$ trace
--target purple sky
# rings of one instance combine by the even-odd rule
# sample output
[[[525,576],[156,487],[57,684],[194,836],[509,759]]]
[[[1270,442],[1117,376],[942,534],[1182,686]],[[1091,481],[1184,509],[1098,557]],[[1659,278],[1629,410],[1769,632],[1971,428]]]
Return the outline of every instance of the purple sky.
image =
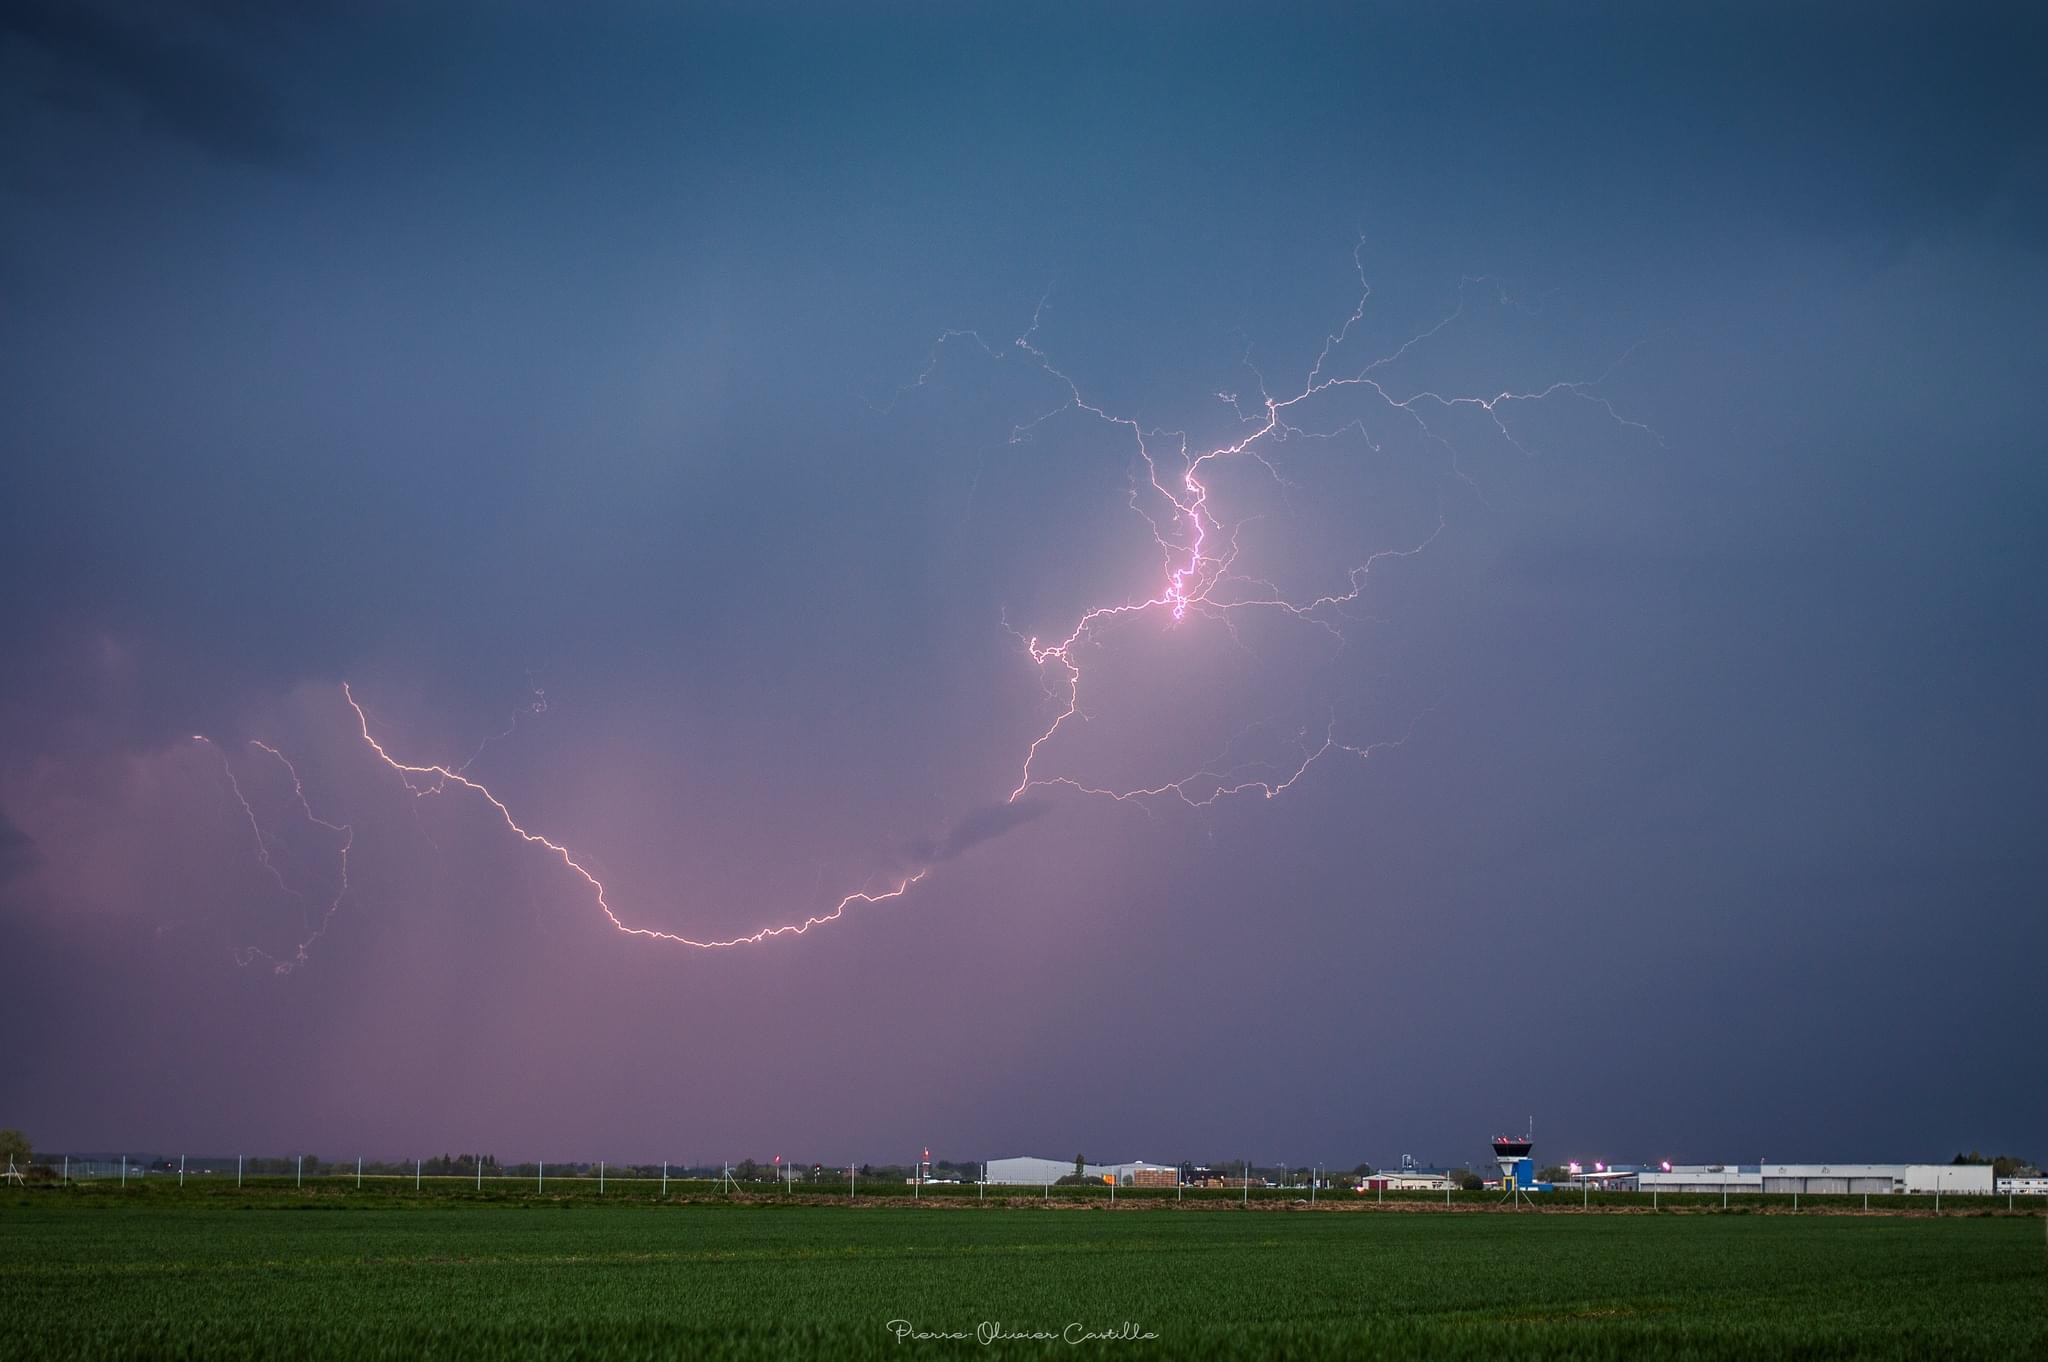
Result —
[[[145,25],[117,5],[13,7],[0,17],[0,373],[0,581],[0,1118],[51,1148],[688,1160],[1048,1157],[1463,1162],[1534,1114],[1540,1158],[1944,1158],[1962,1147],[2045,1155],[2040,1085],[2023,1083],[2043,950],[2040,372],[2048,272],[2039,18],[1561,12],[1506,21],[1477,6],[1408,19],[898,10],[858,22],[792,5],[568,21],[496,6],[343,7],[309,17],[194,2]],[[923,878],[804,934],[712,952],[616,931],[586,882],[469,788],[394,770],[364,740],[344,682],[397,762],[460,767],[600,880],[622,924],[706,941],[754,933]],[[1058,642],[1092,609],[1155,601],[1078,639],[1079,709],[1025,760],[1068,702]]]

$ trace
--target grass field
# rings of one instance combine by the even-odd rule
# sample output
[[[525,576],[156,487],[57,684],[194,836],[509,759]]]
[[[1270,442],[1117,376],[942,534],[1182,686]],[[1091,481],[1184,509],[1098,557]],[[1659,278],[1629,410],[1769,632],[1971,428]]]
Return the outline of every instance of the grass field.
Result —
[[[212,1188],[191,1197],[157,1188],[141,1198],[103,1190],[29,1191],[0,1201],[0,1358],[165,1357],[733,1358],[1040,1355],[1224,1357],[2048,1357],[2048,1245],[2040,1217],[1361,1212],[936,1207],[501,1200],[462,1202]],[[1013,1332],[1121,1331],[1126,1320],[1156,1340],[898,1339],[893,1320],[923,1332],[972,1334],[986,1321]]]

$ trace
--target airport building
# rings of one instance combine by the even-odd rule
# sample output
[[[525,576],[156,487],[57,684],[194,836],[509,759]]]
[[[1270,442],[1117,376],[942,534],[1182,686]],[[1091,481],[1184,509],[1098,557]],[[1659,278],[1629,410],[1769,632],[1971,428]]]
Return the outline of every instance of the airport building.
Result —
[[[987,1161],[984,1177],[991,1184],[1045,1186],[1076,1173],[1074,1161],[1024,1156]],[[1086,1180],[1122,1186],[1153,1187],[1173,1187],[1180,1181],[1177,1167],[1136,1161],[1117,1164],[1084,1164],[1080,1172]]]
[[[1551,1184],[1538,1182],[1535,1177],[1535,1166],[1532,1159],[1533,1135],[1532,1131],[1521,1136],[1499,1135],[1491,1141],[1500,1173],[1499,1180],[1489,1180],[1487,1186],[1500,1189],[1530,1191],[1552,1191]]]
[[[1074,1161],[1024,1156],[991,1160],[986,1163],[984,1177],[991,1184],[1047,1185],[1075,1172]],[[1084,1165],[1083,1176],[1099,1177],[1103,1170],[1102,1165]]]
[[[1638,1191],[1756,1194],[1863,1195],[1920,1194],[1991,1195],[1994,1191],[1993,1171],[1989,1165],[1919,1164],[1740,1164],[1680,1165],[1636,1172],[1635,1180]]]
[[[1394,1191],[1444,1191],[1456,1187],[1452,1170],[1423,1168],[1410,1165],[1397,1169],[1385,1169],[1363,1176],[1355,1185],[1355,1190],[1365,1192],[1385,1190]]]

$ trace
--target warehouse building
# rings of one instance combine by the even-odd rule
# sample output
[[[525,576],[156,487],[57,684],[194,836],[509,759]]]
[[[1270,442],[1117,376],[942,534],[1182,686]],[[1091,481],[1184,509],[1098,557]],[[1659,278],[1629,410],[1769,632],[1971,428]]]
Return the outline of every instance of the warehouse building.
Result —
[[[1385,1169],[1363,1176],[1354,1185],[1354,1190],[1361,1192],[1389,1190],[1398,1191],[1443,1191],[1455,1188],[1455,1176],[1452,1170],[1428,1168],[1409,1165],[1398,1169]]]
[[[1076,1172],[1074,1161],[1021,1156],[987,1161],[984,1177],[990,1184],[1047,1185]],[[1099,1179],[1106,1169],[1101,1165],[1083,1165],[1083,1176]]]
[[[992,1184],[1044,1186],[1076,1173],[1074,1161],[1023,1156],[989,1161],[986,1165],[985,1180]],[[1179,1182],[1179,1170],[1173,1166],[1153,1164],[1141,1161],[1115,1164],[1083,1164],[1081,1174],[1089,1181],[1141,1187],[1173,1187]]]
[[[1919,1164],[1842,1164],[1793,1164],[1681,1165],[1636,1173],[1637,1186],[1640,1191],[1755,1194],[1862,1195],[1920,1194],[1991,1195],[1995,1189],[1992,1169],[1987,1165]]]

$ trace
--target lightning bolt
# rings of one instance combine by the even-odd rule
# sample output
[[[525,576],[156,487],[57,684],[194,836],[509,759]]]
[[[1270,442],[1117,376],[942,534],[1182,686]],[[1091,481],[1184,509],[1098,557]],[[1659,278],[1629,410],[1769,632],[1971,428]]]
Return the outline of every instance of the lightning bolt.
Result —
[[[1469,287],[1487,280],[1461,280],[1457,307],[1397,347],[1349,372],[1325,372],[1366,314],[1372,291],[1364,266],[1362,238],[1352,255],[1360,286],[1359,300],[1342,325],[1328,335],[1300,387],[1277,398],[1255,367],[1260,399],[1250,412],[1234,394],[1217,394],[1248,429],[1235,440],[1192,453],[1184,432],[1164,432],[1175,448],[1164,454],[1154,444],[1163,435],[1091,401],[1035,342],[1044,305],[1005,353],[970,332],[943,332],[919,386],[931,376],[944,346],[969,339],[993,360],[1016,354],[1066,391],[1066,401],[1011,433],[1014,444],[1034,426],[1065,411],[1078,411],[1120,431],[1132,442],[1149,486],[1170,510],[1164,526],[1140,505],[1135,485],[1131,503],[1148,525],[1164,566],[1152,595],[1088,608],[1056,641],[1021,638],[1032,664],[1055,678],[1049,690],[1059,710],[1026,748],[1011,803],[1037,787],[1056,786],[1121,801],[1173,797],[1199,808],[1254,790],[1270,800],[1292,786],[1322,757],[1340,751],[1364,759],[1407,739],[1359,745],[1338,740],[1334,713],[1320,743],[1297,734],[1298,763],[1274,778],[1246,778],[1241,770],[1200,770],[1170,782],[1119,789],[1087,785],[1071,777],[1038,775],[1039,755],[1081,711],[1082,657],[1111,627],[1162,611],[1177,626],[1193,613],[1229,626],[1233,612],[1263,610],[1279,611],[1342,637],[1335,620],[1365,594],[1371,572],[1380,562],[1419,555],[1442,534],[1448,523],[1440,510],[1435,527],[1414,545],[1378,551],[1348,571],[1344,587],[1306,600],[1288,599],[1275,584],[1236,572],[1238,530],[1215,515],[1204,469],[1233,458],[1252,458],[1286,488],[1262,447],[1292,437],[1328,439],[1354,427],[1371,442],[1362,418],[1330,430],[1307,430],[1288,419],[1296,409],[1325,394],[1354,388],[1368,394],[1449,453],[1453,474],[1478,491],[1457,460],[1456,447],[1424,418],[1425,411],[1472,408],[1485,414],[1506,443],[1527,455],[1506,419],[1511,403],[1534,404],[1562,395],[1593,403],[1616,422],[1661,439],[1648,425],[1622,416],[1598,388],[1633,350],[1595,379],[1554,382],[1540,389],[1451,397],[1429,389],[1396,395],[1377,376],[1464,316]],[[1161,478],[1164,460],[1178,463]]]
[[[460,769],[438,764],[411,764],[394,758],[371,732],[369,718],[347,683],[342,684],[344,697],[356,716],[363,741],[382,763],[397,773],[407,789],[417,797],[439,795],[452,786],[477,794],[499,815],[507,828],[526,844],[542,847],[589,887],[600,910],[616,930],[627,935],[702,949],[719,949],[757,943],[783,936],[802,935],[813,927],[836,921],[853,905],[879,903],[900,897],[929,874],[929,865],[899,880],[893,889],[877,893],[863,891],[847,894],[828,912],[728,939],[700,939],[657,929],[631,926],[619,918],[609,903],[604,885],[566,846],[522,826],[499,796]]]
[[[1505,443],[1527,455],[1509,420],[1516,407],[1565,398],[1588,403],[1616,423],[1660,440],[1648,425],[1622,414],[1599,389],[1628,353],[1597,378],[1554,382],[1540,388],[1463,394],[1393,390],[1386,376],[1396,363],[1435,339],[1465,314],[1467,292],[1488,280],[1462,280],[1456,307],[1391,351],[1346,369],[1337,360],[1366,315],[1373,290],[1365,274],[1362,237],[1352,254],[1360,288],[1357,304],[1324,342],[1301,384],[1276,396],[1246,352],[1244,363],[1257,381],[1257,400],[1217,393],[1240,426],[1235,438],[1201,449],[1183,432],[1158,432],[1091,399],[1036,341],[1047,306],[1041,299],[1026,330],[1006,346],[991,346],[975,330],[947,330],[934,341],[928,366],[881,411],[932,381],[949,346],[970,345],[993,361],[1017,361],[1056,384],[1056,405],[1011,430],[1011,445],[1027,442],[1036,427],[1068,411],[1093,419],[1129,443],[1144,474],[1132,476],[1129,499],[1159,551],[1159,575],[1143,590],[1086,608],[1058,635],[1016,635],[1055,712],[1024,748],[1009,803],[1043,787],[1122,802],[1176,800],[1198,809],[1250,793],[1272,800],[1299,783],[1323,758],[1340,753],[1364,760],[1409,741],[1420,715],[1396,738],[1361,743],[1341,737],[1334,708],[1320,731],[1301,727],[1281,743],[1284,759],[1259,763],[1232,762],[1238,734],[1210,763],[1174,779],[1126,787],[1097,785],[1041,768],[1081,711],[1086,662],[1120,627],[1154,616],[1177,628],[1194,619],[1217,623],[1236,638],[1235,615],[1272,611],[1343,640],[1341,625],[1365,594],[1376,565],[1425,553],[1447,527],[1440,507],[1434,528],[1413,543],[1372,553],[1323,593],[1296,600],[1269,581],[1238,571],[1240,523],[1226,519],[1215,505],[1209,470],[1232,460],[1252,459],[1288,491],[1267,450],[1289,439],[1333,439],[1353,430],[1378,450],[1362,417],[1323,431],[1296,423],[1314,398],[1354,390],[1446,452],[1452,475],[1479,491],[1459,463],[1457,448],[1429,417],[1463,411],[1482,414]],[[544,851],[584,885],[613,929],[624,935],[707,951],[763,943],[841,920],[849,908],[899,900],[931,874],[931,862],[880,889],[846,893],[830,910],[730,938],[708,939],[628,923],[614,910],[603,882],[565,845],[522,824],[502,797],[468,772],[484,748],[513,730],[488,738],[460,765],[402,760],[383,746],[349,684],[341,688],[366,748],[418,799],[459,791],[484,801],[520,842]],[[307,819],[344,834],[342,894],[352,833],[313,815],[291,763],[276,749],[257,743],[291,769],[297,799]],[[284,888],[260,826],[229,769],[228,778],[256,834],[258,858]],[[314,934],[279,971],[302,962],[340,903],[337,894]],[[536,690],[532,713],[545,709],[544,695]]]
[[[291,779],[294,798],[306,820],[341,836],[338,852],[338,884],[336,891],[320,910],[316,926],[298,944],[290,959],[280,959],[254,946],[235,949],[237,963],[245,966],[259,958],[270,963],[275,974],[287,974],[309,960],[311,948],[324,936],[349,888],[348,862],[354,834],[351,825],[335,823],[315,815],[307,799],[299,771],[282,750],[253,738],[248,744],[280,762]],[[213,748],[219,756],[228,786],[255,836],[257,859],[283,892],[304,903],[304,895],[291,888],[270,856],[271,842],[238,781],[224,748],[204,735],[193,735],[193,740]]]

